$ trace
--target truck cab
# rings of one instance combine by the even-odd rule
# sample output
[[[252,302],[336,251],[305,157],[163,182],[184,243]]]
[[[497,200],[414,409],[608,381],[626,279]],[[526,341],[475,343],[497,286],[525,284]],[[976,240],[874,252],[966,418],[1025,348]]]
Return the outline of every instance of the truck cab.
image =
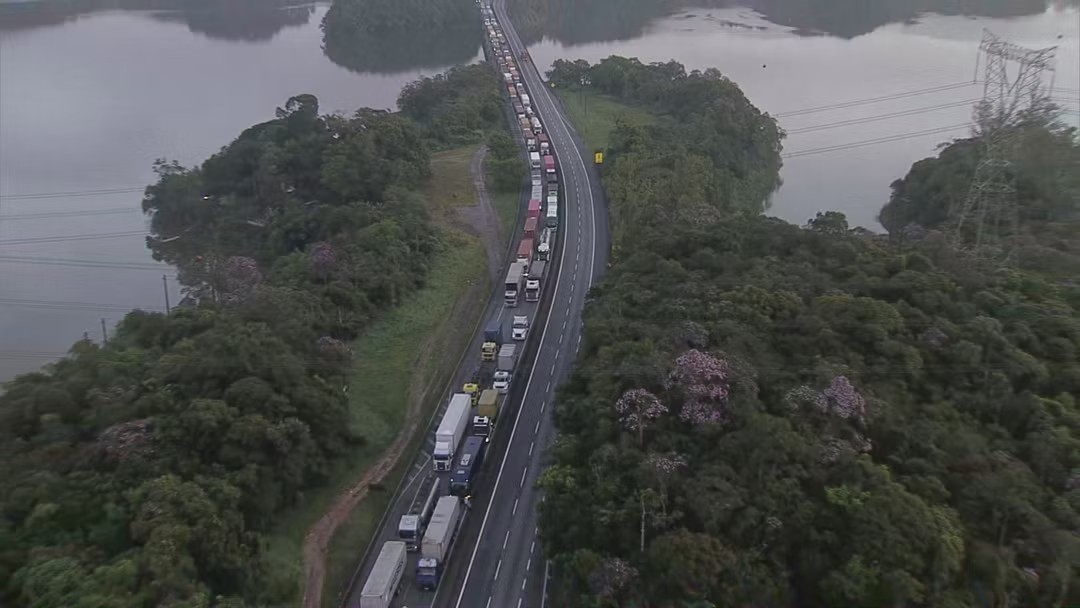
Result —
[[[511,372],[506,370],[497,370],[494,375],[493,388],[500,394],[504,394],[508,393],[509,388],[511,381]]]
[[[501,322],[495,318],[485,327],[484,338],[481,348],[481,361],[494,361],[499,347],[502,343],[502,329]]]
[[[512,339],[518,341],[524,341],[527,336],[529,328],[529,320],[527,315],[516,315],[513,317],[512,332]]]

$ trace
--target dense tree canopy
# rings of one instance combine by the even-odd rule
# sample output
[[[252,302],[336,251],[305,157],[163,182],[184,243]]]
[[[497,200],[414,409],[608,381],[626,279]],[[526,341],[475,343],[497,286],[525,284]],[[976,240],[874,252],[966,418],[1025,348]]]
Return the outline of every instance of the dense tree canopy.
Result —
[[[289,605],[297,586],[262,560],[262,534],[281,510],[302,500],[304,490],[325,480],[335,459],[364,438],[365,429],[351,427],[344,390],[350,369],[350,344],[375,317],[421,284],[439,241],[418,188],[425,184],[430,146],[485,138],[483,129],[502,126],[487,101],[499,91],[484,65],[411,86],[406,93],[439,88],[439,100],[405,104],[407,114],[362,109],[351,117],[318,115],[318,101],[310,94],[292,97],[271,121],[251,127],[196,169],[160,161],[158,182],[147,188],[143,205],[151,220],[153,255],[178,267],[188,301],[169,315],[134,312],[124,318],[105,347],[85,341],[75,344],[68,358],[7,383],[0,399],[0,581],[0,603],[38,608],[193,608]],[[468,130],[457,132],[437,128],[447,116],[472,116]]]
[[[708,224],[730,214],[762,212],[770,193],[779,186],[780,150],[781,134],[774,119],[760,112],[747,99],[738,87],[715,69],[687,73],[679,62],[643,64],[637,59],[611,56],[592,66],[584,61],[556,60],[549,75],[557,87],[574,89],[585,79],[589,87],[628,103],[643,105],[659,117],[655,124],[641,125],[619,122],[612,134],[608,152],[606,185],[611,203],[611,221],[617,258],[624,242],[633,242],[640,232],[671,225],[689,223]]]
[[[540,485],[546,490],[540,518],[546,553],[558,564],[554,604],[581,607],[842,606],[846,608],[1008,606],[1053,607],[1080,604],[1080,408],[1080,292],[1071,274],[993,267],[957,254],[940,235],[900,241],[849,229],[844,215],[826,211],[802,228],[747,212],[777,176],[765,153],[779,146],[739,134],[755,111],[719,123],[722,142],[674,128],[617,127],[605,170],[616,240],[626,242],[607,277],[589,294],[580,364],[560,393],[555,412],[559,435]],[[602,91],[684,117],[700,116],[712,96],[696,97],[677,65],[649,66],[644,73],[668,72],[680,86],[664,92],[631,61],[612,57],[603,71],[582,62],[560,64],[553,75],[568,87],[584,74]],[[933,160],[920,162],[896,187],[906,204],[885,210],[906,223],[931,217],[949,189],[971,177],[963,141]],[[1032,238],[1077,245],[1068,232],[1052,232],[1048,217],[1070,212],[1059,186],[1075,176],[1056,163],[1025,180]],[[1043,131],[1025,135],[1065,154],[1075,154],[1075,133]],[[719,192],[698,178],[721,166],[729,181]],[[725,87],[723,80],[701,76],[703,88]],[[952,174],[949,163],[968,168],[967,177]]]

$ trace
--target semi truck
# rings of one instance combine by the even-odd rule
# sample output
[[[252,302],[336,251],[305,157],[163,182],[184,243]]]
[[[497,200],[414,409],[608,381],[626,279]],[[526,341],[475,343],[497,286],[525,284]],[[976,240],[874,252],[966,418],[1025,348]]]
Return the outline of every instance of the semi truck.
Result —
[[[484,339],[481,350],[481,361],[494,361],[496,357],[498,347],[502,344],[502,323],[497,319],[492,319],[485,328],[484,335]]]
[[[469,421],[469,417],[471,402],[469,395],[462,393],[456,393],[451,396],[449,404],[436,431],[435,440],[432,456],[434,471],[449,471],[452,467],[454,455],[461,441]]]
[[[558,193],[556,192],[549,191],[547,195],[546,201],[548,206],[556,206],[558,203]]]
[[[515,341],[524,341],[527,337],[529,326],[529,320],[527,315],[514,315],[512,321],[512,339]],[[537,264],[544,264],[541,262],[537,262]],[[532,274],[530,270],[530,276]]]
[[[398,541],[387,541],[383,545],[381,550],[360,594],[359,608],[389,608],[394,597],[397,593],[406,564],[406,543]]]
[[[418,586],[424,590],[435,590],[438,586],[449,553],[456,536],[464,510],[460,498],[453,496],[443,496],[438,502],[421,544],[421,556],[417,563],[416,578]]]
[[[482,437],[489,441],[493,432],[498,413],[498,405],[499,395],[497,391],[493,389],[485,389],[481,394],[478,404],[476,414],[473,418],[473,422],[472,435]]]
[[[501,394],[506,394],[508,391],[513,372],[517,359],[517,345],[512,343],[508,343],[500,347],[497,362],[497,370],[494,375],[493,388]]]
[[[405,543],[408,551],[412,552],[418,550],[422,538],[435,506],[437,500],[440,496],[440,477],[433,473],[428,473],[414,494],[408,511],[399,518],[398,538]]]
[[[458,496],[470,496],[482,464],[485,451],[486,443],[483,437],[470,436],[465,439],[457,465],[450,475],[450,494]]]
[[[528,266],[532,263],[532,259],[534,250],[534,240],[526,238],[520,241],[518,250],[517,252],[516,261],[525,265],[525,270],[527,273]]]
[[[517,306],[519,293],[523,287],[525,271],[525,266],[518,262],[514,262],[509,268],[505,282],[504,297],[504,301],[507,306],[512,307]]]
[[[538,202],[542,202],[544,189],[542,185],[536,185],[532,187],[530,196],[530,200],[537,200]]]
[[[530,152],[529,156],[530,160],[530,165],[532,169],[541,169],[541,163],[540,156],[538,152]],[[533,120],[535,121],[535,117]]]
[[[556,174],[555,160],[553,156],[549,155],[544,155],[543,160],[545,173],[548,175],[548,179],[551,180]]]
[[[543,128],[542,124],[537,117],[531,117],[531,121],[533,129],[536,133],[543,133]]]
[[[551,230],[545,227],[541,230],[537,249],[538,259],[545,261],[549,260],[553,244],[553,234]]]
[[[523,105],[527,106],[527,107],[531,105],[531,100],[530,96],[522,91],[520,91],[521,95],[521,98]]]
[[[523,238],[535,240],[538,222],[538,218],[532,217],[527,217],[523,229]]]
[[[558,222],[558,205],[548,205],[546,215],[546,226],[553,231],[557,230]]]
[[[528,302],[538,302],[540,298],[541,286],[541,281],[544,275],[546,262],[542,261],[536,261],[531,266],[526,280],[525,289],[525,300]]]
[[[548,135],[545,133],[539,133],[537,136],[539,146],[539,150],[542,155],[550,155],[550,145]]]

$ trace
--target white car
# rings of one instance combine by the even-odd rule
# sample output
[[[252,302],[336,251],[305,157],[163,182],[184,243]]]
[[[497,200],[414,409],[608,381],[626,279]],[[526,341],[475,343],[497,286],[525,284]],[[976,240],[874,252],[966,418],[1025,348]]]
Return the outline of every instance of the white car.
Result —
[[[504,370],[500,370],[495,372],[494,376],[493,387],[499,394],[505,394],[508,392],[511,379],[511,376],[510,372]]]

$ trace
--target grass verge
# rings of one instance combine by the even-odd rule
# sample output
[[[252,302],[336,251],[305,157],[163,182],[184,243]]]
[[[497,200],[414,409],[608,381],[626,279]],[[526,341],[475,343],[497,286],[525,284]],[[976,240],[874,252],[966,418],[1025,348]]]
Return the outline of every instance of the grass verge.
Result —
[[[562,101],[572,123],[590,150],[606,149],[617,118],[622,117],[637,124],[649,124],[656,118],[646,110],[625,104],[609,96],[587,91],[570,91],[556,90],[557,94]]]
[[[489,291],[485,248],[479,238],[461,231],[453,223],[453,207],[476,202],[469,166],[476,145],[435,154],[432,158],[432,178],[426,190],[442,243],[433,258],[426,286],[410,295],[405,302],[376,322],[354,344],[354,373],[350,386],[350,425],[365,437],[365,443],[343,456],[326,484],[307,493],[302,505],[284,514],[275,530],[267,538],[265,558],[275,580],[295,582],[297,590],[302,588],[301,546],[308,530],[329,508],[335,498],[377,460],[404,425],[412,388],[435,384],[441,390],[470,336],[461,327],[472,327],[483,308],[479,305],[461,306],[471,287],[481,285],[484,297]],[[412,455],[424,434],[420,432],[405,452],[400,464],[384,481],[385,490],[374,489],[338,530],[329,546],[322,605],[336,607],[339,593],[348,582],[391,497],[390,493],[412,462]],[[421,404],[420,420],[427,421],[438,399],[428,399]]]
[[[501,234],[505,236],[514,234],[521,204],[521,195],[520,191],[508,192],[503,192],[495,190],[489,187],[492,203],[499,218],[500,226],[502,230]]]

